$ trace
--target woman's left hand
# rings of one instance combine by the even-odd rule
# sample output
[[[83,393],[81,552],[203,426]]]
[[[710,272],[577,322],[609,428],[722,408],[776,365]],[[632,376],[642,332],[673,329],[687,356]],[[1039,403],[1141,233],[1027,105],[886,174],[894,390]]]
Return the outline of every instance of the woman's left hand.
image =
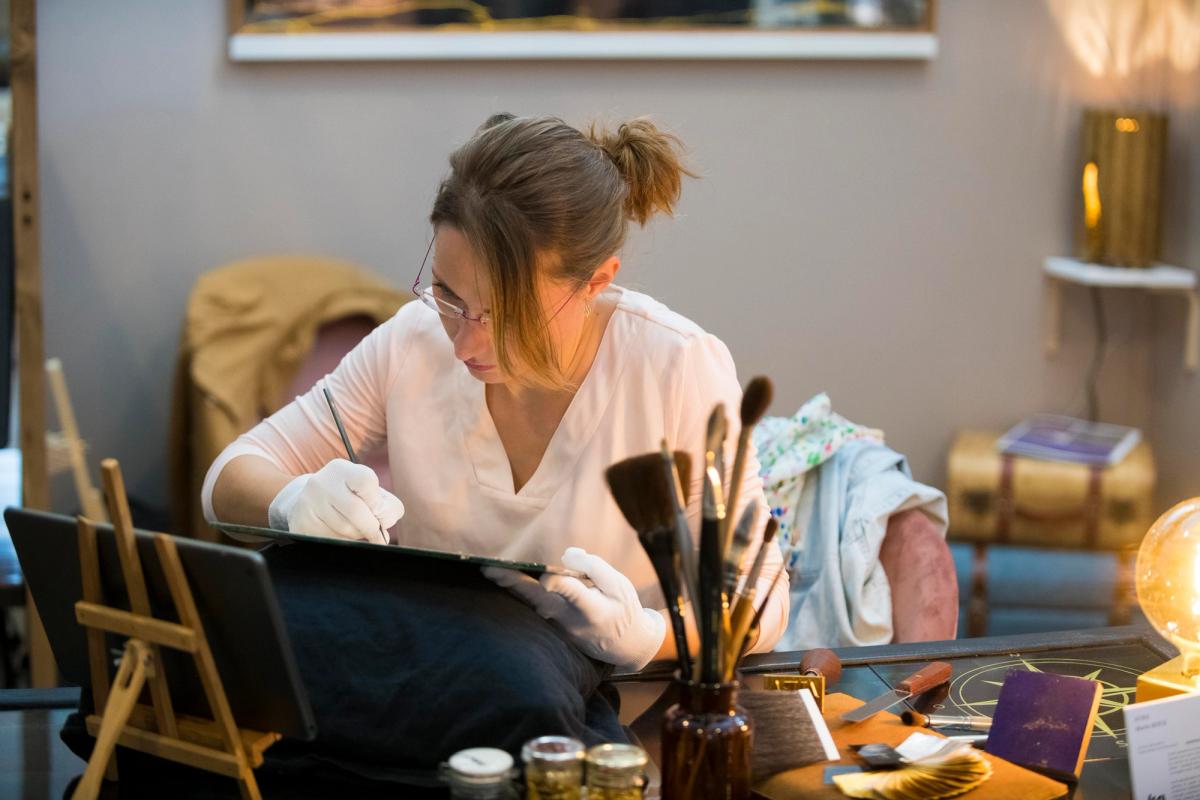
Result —
[[[557,623],[583,652],[596,659],[633,671],[642,669],[659,650],[666,635],[666,623],[661,613],[642,607],[632,582],[603,559],[573,546],[564,552],[561,563],[565,567],[585,574],[595,585],[591,588],[575,577],[544,573],[539,581],[518,571],[487,566],[482,570],[486,577],[516,594],[532,606],[540,615]]]

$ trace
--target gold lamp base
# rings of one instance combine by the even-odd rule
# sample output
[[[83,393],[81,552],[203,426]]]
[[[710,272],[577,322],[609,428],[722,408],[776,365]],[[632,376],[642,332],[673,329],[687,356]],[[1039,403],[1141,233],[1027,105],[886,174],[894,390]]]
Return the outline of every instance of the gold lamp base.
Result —
[[[1185,657],[1181,655],[1139,676],[1137,682],[1135,702],[1141,702],[1189,693],[1200,693],[1200,675],[1186,676],[1184,672]]]

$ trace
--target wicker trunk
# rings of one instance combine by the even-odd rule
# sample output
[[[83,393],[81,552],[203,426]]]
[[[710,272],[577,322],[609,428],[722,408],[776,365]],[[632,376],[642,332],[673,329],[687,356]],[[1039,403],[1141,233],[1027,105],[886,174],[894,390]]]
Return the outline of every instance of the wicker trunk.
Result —
[[[998,434],[986,432],[962,432],[956,438],[949,455],[948,480],[950,535],[956,540],[1050,547],[1116,550],[1137,546],[1154,520],[1155,465],[1149,444],[1141,441],[1124,459],[1109,468],[1002,455],[997,449]]]

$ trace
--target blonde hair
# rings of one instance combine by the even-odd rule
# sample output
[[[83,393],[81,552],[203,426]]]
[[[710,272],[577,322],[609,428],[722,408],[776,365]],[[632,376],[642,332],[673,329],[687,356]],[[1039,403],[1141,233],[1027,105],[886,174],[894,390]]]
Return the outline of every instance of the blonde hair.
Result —
[[[610,132],[593,125],[586,134],[555,117],[519,117],[498,113],[487,120],[450,158],[451,173],[440,185],[431,215],[432,224],[454,226],[469,243],[490,276],[492,332],[498,365],[520,385],[563,388],[569,384],[546,331],[548,320],[538,296],[536,277],[539,268],[552,278],[586,285],[599,265],[622,248],[630,220],[643,225],[658,212],[671,215],[680,194],[683,175],[697,177],[682,164],[680,139],[644,119],[629,120]]]

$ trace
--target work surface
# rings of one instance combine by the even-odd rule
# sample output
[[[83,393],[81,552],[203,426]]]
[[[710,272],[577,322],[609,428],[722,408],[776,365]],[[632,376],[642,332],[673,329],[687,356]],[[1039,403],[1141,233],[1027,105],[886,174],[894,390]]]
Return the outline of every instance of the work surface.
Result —
[[[1174,655],[1172,648],[1146,628],[1126,627],[1007,637],[983,638],[919,644],[840,649],[845,672],[834,690],[865,699],[878,695],[925,662],[945,659],[955,667],[947,696],[940,701],[944,711],[990,715],[1004,675],[1011,669],[1032,669],[1093,678],[1104,685],[1101,706],[1083,774],[1073,798],[1126,798],[1130,796],[1122,707],[1133,700],[1137,675]],[[77,694],[72,690],[0,692],[0,796],[36,800],[61,797],[64,786],[84,767],[58,740],[58,730]],[[618,679],[624,722],[631,724],[653,756],[657,756],[658,711],[651,708],[667,688],[668,672],[653,665],[645,673]],[[775,653],[748,658],[745,682],[756,689],[762,673],[794,671],[802,653]],[[232,781],[229,796],[237,797]]]
[[[925,712],[991,715],[1005,675],[1012,669],[1037,670],[1100,680],[1103,688],[1101,703],[1081,779],[1072,798],[1129,798],[1130,788],[1122,707],[1134,700],[1137,675],[1175,655],[1175,650],[1148,628],[1132,626],[1029,635],[967,639],[943,642],[836,649],[844,667],[842,677],[831,689],[865,700],[883,693],[926,662],[940,659],[953,665],[953,677],[944,696],[916,698]],[[658,754],[658,724],[664,705],[660,700],[668,685],[666,671],[653,666],[644,673],[619,679],[622,702],[622,721],[631,727],[653,756]],[[761,688],[761,673],[794,671],[803,653],[774,653],[748,657],[743,681],[751,688]],[[892,710],[915,706],[910,701]]]

